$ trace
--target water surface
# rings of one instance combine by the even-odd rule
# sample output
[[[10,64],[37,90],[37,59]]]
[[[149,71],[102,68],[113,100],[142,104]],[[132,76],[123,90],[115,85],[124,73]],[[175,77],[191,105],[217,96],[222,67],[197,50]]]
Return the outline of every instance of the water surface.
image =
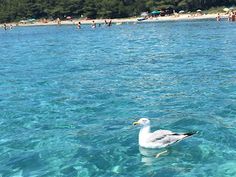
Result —
[[[92,176],[143,176],[157,177],[220,176],[218,177],[236,176],[236,119],[236,59],[235,44],[236,24],[224,21],[220,22],[207,20],[201,21],[166,22],[113,26],[109,28],[102,27],[95,30],[83,25],[81,31],[72,26],[26,27],[16,28],[10,31],[0,30],[0,137],[0,176],[43,176],[77,176],[81,177]],[[177,144],[169,149],[169,153],[156,160],[150,153],[140,151],[138,145],[138,129],[132,126],[132,122],[141,117],[148,117],[152,120],[153,129],[164,128],[179,132],[196,130],[200,131],[198,135]]]

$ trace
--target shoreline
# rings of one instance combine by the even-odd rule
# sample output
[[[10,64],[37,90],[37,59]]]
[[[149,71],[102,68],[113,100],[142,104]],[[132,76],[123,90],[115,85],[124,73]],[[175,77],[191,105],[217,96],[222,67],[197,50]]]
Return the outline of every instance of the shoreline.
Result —
[[[159,17],[155,17],[147,19],[142,21],[138,21],[137,19],[138,17],[127,18],[115,19],[102,19],[82,20],[78,19],[68,20],[62,20],[60,24],[61,25],[75,25],[79,23],[77,22],[81,22],[82,25],[90,25],[94,22],[93,21],[98,24],[104,24],[104,21],[107,20],[112,20],[112,23],[118,24],[127,23],[140,23],[157,22],[174,21],[178,21],[197,20],[212,19],[216,19],[217,15],[218,14],[205,14],[199,15],[201,14],[196,15],[186,14],[180,14],[176,15]],[[7,23],[7,25],[12,25],[13,27],[18,26],[16,27],[44,26],[48,26],[57,25],[59,24],[55,21],[50,21],[46,23],[45,23],[37,21],[36,22],[23,24],[19,22],[17,26],[16,23]],[[221,18],[224,19],[228,17],[228,16],[224,14],[220,14]],[[0,27],[3,27],[3,24],[0,24]]]

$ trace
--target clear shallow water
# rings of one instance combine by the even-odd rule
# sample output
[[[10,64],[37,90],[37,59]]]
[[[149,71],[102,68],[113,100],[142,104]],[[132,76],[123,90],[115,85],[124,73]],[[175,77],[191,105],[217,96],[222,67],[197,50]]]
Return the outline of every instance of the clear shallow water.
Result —
[[[0,176],[66,176],[70,177],[77,176],[156,176],[168,177],[175,176],[236,176],[236,119],[236,61],[235,42],[236,24],[227,22],[203,21],[187,22],[168,22],[144,24],[115,26],[93,30],[86,26],[81,31],[71,26],[53,27],[38,27],[16,28],[11,31],[0,31],[0,137]],[[153,129],[164,128],[179,132],[194,130],[198,130],[199,134],[170,148],[169,153],[158,159],[152,157],[152,151],[139,150],[137,139],[138,135],[138,129],[131,126],[132,122],[140,117],[150,117],[153,125]]]

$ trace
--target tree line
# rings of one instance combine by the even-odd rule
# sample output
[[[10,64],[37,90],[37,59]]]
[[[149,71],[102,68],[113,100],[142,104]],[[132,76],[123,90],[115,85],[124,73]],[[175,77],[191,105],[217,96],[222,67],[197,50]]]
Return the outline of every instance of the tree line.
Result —
[[[179,10],[194,11],[197,9],[208,9],[212,7],[223,6],[230,6],[236,4],[236,0],[0,0],[0,23],[14,21],[18,21],[22,19],[33,18],[37,19],[42,18],[63,18],[67,16],[78,17],[84,16],[90,18],[118,18],[136,16],[145,11],[159,10],[164,9],[171,8],[177,11]]]

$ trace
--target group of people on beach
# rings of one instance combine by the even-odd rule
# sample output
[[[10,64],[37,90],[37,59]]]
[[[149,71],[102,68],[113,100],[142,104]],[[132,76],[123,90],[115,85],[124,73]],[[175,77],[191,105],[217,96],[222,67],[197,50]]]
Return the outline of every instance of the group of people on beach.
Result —
[[[111,19],[108,23],[105,19],[104,23],[107,27],[111,27],[112,25],[112,21]],[[96,28],[97,26],[98,25],[94,22],[96,21],[92,21],[91,28]],[[79,29],[81,29],[81,24],[82,26],[81,22],[78,22],[77,27]],[[98,27],[101,27],[101,23],[100,24],[99,22]]]
[[[100,23],[98,23],[98,26],[94,20],[93,20],[91,24],[91,28],[95,29],[97,26],[100,27],[102,26],[102,24],[105,26],[110,27],[112,26],[112,20],[106,21],[108,20],[104,20],[104,23]],[[228,13],[228,21],[236,22],[236,11],[232,11]],[[13,25],[12,24],[8,24],[4,23],[2,26],[5,31],[8,30],[9,30],[13,29]],[[219,12],[216,17],[217,22],[218,21],[221,21],[222,17],[221,19],[221,16]],[[61,21],[60,18],[58,18],[54,21],[58,24],[56,25],[61,25]],[[80,23],[79,21],[76,25],[78,29],[81,29],[82,25],[81,21]],[[18,23],[16,23],[16,26],[18,26]]]
[[[230,21],[235,22],[236,20],[236,12],[230,12],[228,16],[228,21]],[[219,13],[218,12],[216,19],[217,21],[221,21],[221,17]]]

